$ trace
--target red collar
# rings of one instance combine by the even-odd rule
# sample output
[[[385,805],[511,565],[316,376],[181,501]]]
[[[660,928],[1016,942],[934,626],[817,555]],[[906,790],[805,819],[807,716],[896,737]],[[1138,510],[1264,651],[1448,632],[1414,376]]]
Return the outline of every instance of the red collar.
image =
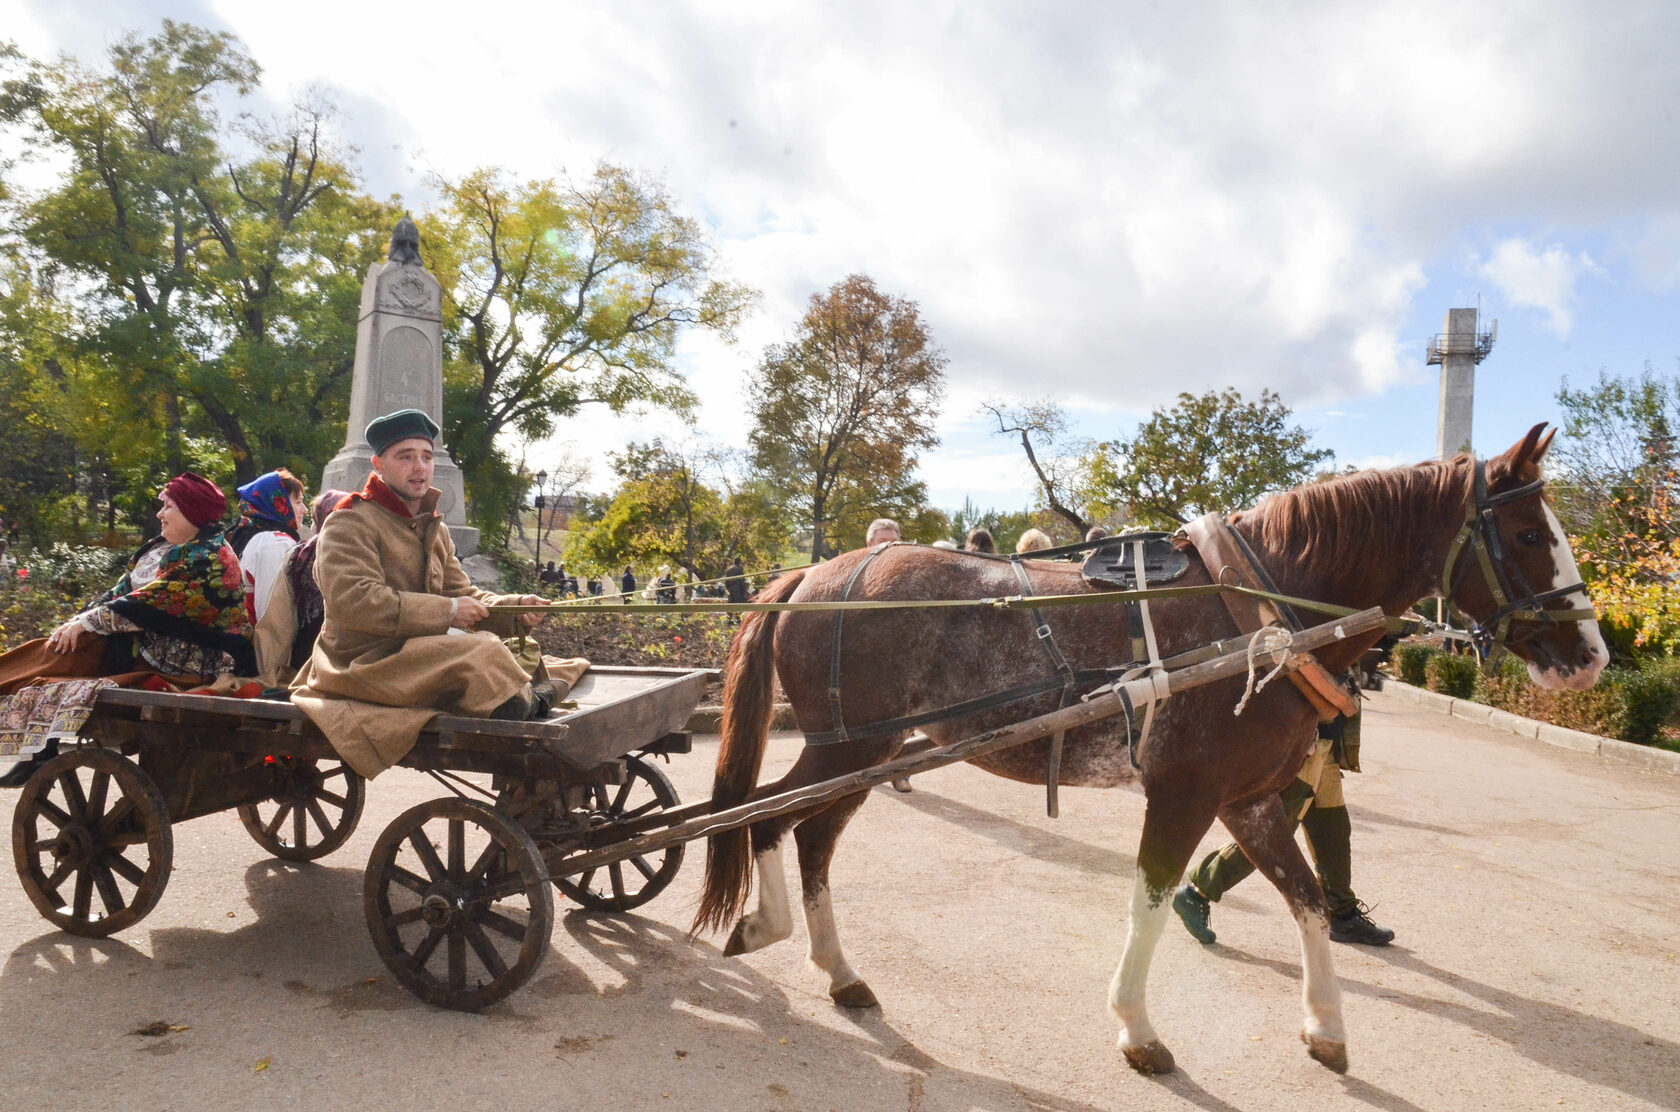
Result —
[[[370,472],[362,490],[351,497],[372,502],[405,519],[416,516],[402,499],[383,482],[377,472]],[[427,500],[423,499],[421,503],[422,514],[428,511]]]

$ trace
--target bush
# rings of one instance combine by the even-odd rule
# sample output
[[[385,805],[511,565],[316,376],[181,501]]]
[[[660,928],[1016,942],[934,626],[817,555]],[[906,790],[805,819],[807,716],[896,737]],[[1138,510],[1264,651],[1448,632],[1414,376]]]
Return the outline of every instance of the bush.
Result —
[[[1454,698],[1471,699],[1475,693],[1479,668],[1479,662],[1475,656],[1443,652],[1433,654],[1426,663],[1425,676],[1429,689]]]
[[[1437,650],[1425,644],[1414,642],[1401,642],[1394,647],[1392,658],[1396,674],[1401,681],[1422,688],[1426,683],[1426,666],[1431,656],[1439,655]]]
[[[1620,721],[1616,736],[1625,741],[1647,745],[1659,743],[1663,739],[1666,727],[1680,710],[1680,665],[1680,661],[1652,661],[1636,669],[1628,669],[1616,680],[1615,689],[1619,697]]]

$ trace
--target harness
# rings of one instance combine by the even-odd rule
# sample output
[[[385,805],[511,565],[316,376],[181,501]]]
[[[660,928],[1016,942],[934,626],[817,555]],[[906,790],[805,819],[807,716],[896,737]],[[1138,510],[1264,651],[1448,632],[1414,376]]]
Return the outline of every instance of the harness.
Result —
[[[1545,481],[1541,478],[1496,495],[1489,495],[1484,462],[1476,459],[1470,503],[1464,523],[1451,546],[1441,575],[1442,596],[1453,614],[1469,626],[1471,639],[1485,670],[1490,671],[1507,649],[1513,620],[1539,623],[1522,641],[1531,639],[1543,629],[1566,621],[1594,621],[1598,615],[1592,607],[1559,610],[1545,609],[1545,604],[1586,589],[1582,581],[1536,593],[1517,567],[1509,562],[1493,516],[1494,508],[1541,493]],[[1462,611],[1453,598],[1468,563],[1458,563],[1466,544],[1474,554],[1497,609],[1485,621],[1477,622]],[[1538,644],[1533,650],[1559,664],[1551,648]]]

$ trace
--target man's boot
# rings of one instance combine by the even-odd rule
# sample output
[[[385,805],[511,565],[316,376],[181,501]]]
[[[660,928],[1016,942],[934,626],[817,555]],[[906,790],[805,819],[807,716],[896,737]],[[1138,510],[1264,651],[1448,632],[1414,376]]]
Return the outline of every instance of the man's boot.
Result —
[[[527,685],[494,709],[489,715],[490,719],[506,721],[524,721],[530,718],[534,705],[531,686]]]
[[[1388,945],[1395,936],[1395,931],[1377,925],[1370,919],[1365,908],[1361,904],[1339,914],[1332,914],[1330,920],[1330,939],[1336,942],[1376,946]]]
[[[1216,940],[1216,935],[1210,924],[1211,906],[1209,901],[1191,885],[1186,884],[1176,890],[1171,904],[1187,929],[1197,941],[1205,945],[1212,945]]]

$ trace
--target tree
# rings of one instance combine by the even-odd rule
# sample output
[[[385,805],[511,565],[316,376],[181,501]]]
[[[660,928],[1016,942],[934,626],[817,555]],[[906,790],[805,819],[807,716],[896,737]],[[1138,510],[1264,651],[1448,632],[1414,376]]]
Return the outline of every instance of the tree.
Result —
[[[608,455],[622,483],[602,518],[574,536],[566,558],[594,568],[611,569],[627,564],[670,563],[686,568],[699,579],[715,575],[729,558],[738,553],[750,564],[764,564],[779,556],[786,543],[786,530],[780,527],[776,505],[761,485],[750,485],[726,496],[704,481],[705,474],[717,468],[718,453],[692,444],[672,449],[657,441],[646,445],[632,444],[623,452]]]
[[[1554,472],[1555,505],[1609,632],[1622,634],[1624,645],[1673,653],[1680,650],[1680,447],[1674,430],[1680,429],[1680,374],[1671,380],[1660,378],[1648,364],[1639,378],[1617,378],[1601,371],[1597,384],[1576,390],[1565,379],[1556,397],[1564,413],[1562,433],[1549,455]]]
[[[687,328],[703,328],[732,339],[733,328],[756,297],[748,288],[713,276],[716,261],[698,222],[679,214],[662,185],[605,162],[581,185],[547,179],[512,185],[498,169],[480,169],[458,181],[439,181],[443,207],[426,218],[423,244],[444,287],[447,339],[445,435],[466,478],[475,520],[498,522],[522,493],[514,470],[495,442],[505,430],[536,440],[551,434],[558,420],[594,403],[618,412],[648,404],[686,414],[694,398],[672,361],[676,339]]]
[[[931,340],[915,302],[881,293],[867,276],[853,275],[812,297],[793,341],[768,347],[748,388],[755,422],[749,438],[754,464],[787,493],[789,504],[812,521],[813,556],[825,555],[831,539],[843,537],[851,544],[861,544],[868,519],[876,515],[909,516],[925,505],[925,486],[912,479],[918,451],[939,443],[933,427],[943,393],[944,355]]]
[[[998,426],[996,435],[1017,436],[1038,485],[1039,497],[1046,508],[1069,523],[1081,539],[1092,523],[1085,516],[1091,509],[1081,505],[1081,478],[1086,471],[1085,462],[1094,447],[1091,441],[1070,436],[1065,412],[1053,401],[1047,399],[1033,404],[1010,406],[995,401],[983,403],[982,408],[991,414]]]
[[[1115,501],[1127,505],[1138,522],[1171,529],[1207,512],[1239,510],[1253,505],[1262,495],[1308,481],[1322,462],[1334,457],[1330,450],[1310,448],[1311,431],[1290,425],[1291,410],[1268,388],[1256,402],[1245,401],[1236,389],[1197,396],[1181,392],[1173,408],[1156,410],[1131,438],[1105,442],[1093,462],[1096,484],[1110,492]]]
[[[226,452],[213,468],[244,482],[267,467],[325,458],[348,385],[361,271],[377,257],[381,230],[395,215],[358,194],[349,167],[332,153],[323,128],[331,108],[306,104],[284,121],[262,123],[243,115],[233,135],[215,109],[223,94],[247,95],[256,85],[261,70],[235,38],[167,20],[150,40],[130,34],[110,47],[106,71],[94,72],[73,61],[29,65],[0,90],[0,120],[28,128],[31,144],[64,159],[67,169],[55,186],[20,205],[29,243],[73,282],[80,318],[76,347],[89,354],[90,391],[116,404],[113,411],[92,413],[77,437],[86,445],[112,446],[118,466],[164,475]]]

